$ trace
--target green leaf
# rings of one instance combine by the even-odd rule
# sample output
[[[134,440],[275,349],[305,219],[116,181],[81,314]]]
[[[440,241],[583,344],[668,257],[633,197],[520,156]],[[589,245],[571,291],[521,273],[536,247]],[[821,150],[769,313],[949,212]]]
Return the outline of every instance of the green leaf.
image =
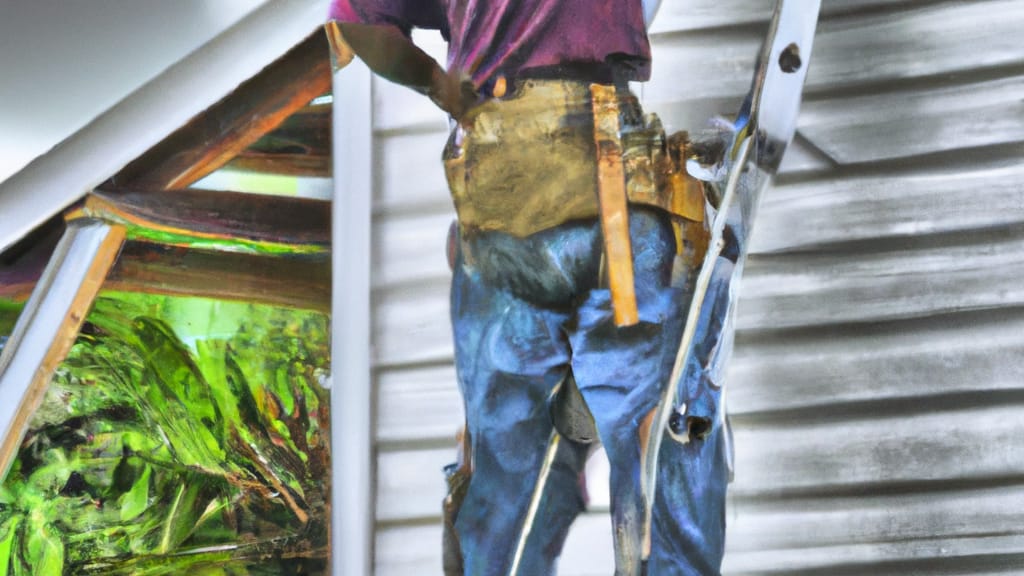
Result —
[[[158,553],[165,554],[175,551],[192,534],[208,505],[209,498],[204,497],[208,494],[207,487],[199,480],[183,479],[169,507],[163,522],[160,541],[158,547]]]
[[[0,529],[0,576],[8,576],[11,565],[11,559],[12,549],[18,532],[17,528],[22,519],[19,515],[7,520]]]
[[[67,459],[64,452],[58,449],[49,449],[43,455],[43,464],[34,470],[27,480],[27,488],[22,494],[17,506],[24,510],[31,510],[39,508],[55,496],[77,467],[77,462]]]
[[[158,419],[172,447],[186,465],[192,465],[223,474],[225,447],[223,439],[219,434],[220,413],[210,394],[209,385],[193,361],[189,351],[166,323],[155,319],[140,317],[135,320],[135,330],[143,346],[141,352],[145,359],[147,380],[152,381],[146,395],[150,408]]]
[[[125,521],[132,520],[145,511],[148,505],[150,485],[150,479],[152,470],[150,466],[146,465],[143,472],[137,480],[135,481],[130,490],[119,498],[121,507],[120,512],[120,520]]]
[[[239,389],[236,385],[237,375],[230,370],[232,361],[227,355],[229,351],[226,342],[217,340],[196,341],[197,363],[210,386],[210,392],[217,404],[221,417],[221,436],[230,439],[232,431],[237,432],[246,442],[252,442],[250,428],[255,420],[246,421],[247,416],[243,415],[247,402],[251,402],[251,395],[247,388],[241,391],[249,397],[239,396]]]
[[[26,562],[35,576],[61,576],[64,569],[64,549],[63,544],[56,530],[47,524],[40,526],[33,526],[26,534],[27,541],[26,548]]]
[[[195,418],[214,424],[220,416],[216,405],[210,396],[209,385],[195,364],[188,349],[180,340],[169,325],[160,320],[140,316],[135,322],[136,332],[146,347],[148,363],[168,390],[189,406]]]

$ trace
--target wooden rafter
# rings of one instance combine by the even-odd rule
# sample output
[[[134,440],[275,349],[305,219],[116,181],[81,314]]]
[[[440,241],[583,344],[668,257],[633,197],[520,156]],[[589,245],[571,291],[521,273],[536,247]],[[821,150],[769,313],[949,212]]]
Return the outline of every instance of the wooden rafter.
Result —
[[[292,258],[235,253],[222,253],[157,245],[146,242],[128,242],[105,284],[105,289],[143,293],[197,297],[260,303],[330,312],[331,267],[327,254],[318,257]]]
[[[302,176],[331,177],[331,116],[333,106],[328,103],[306,106],[288,118],[277,128],[244,150],[229,163],[226,167],[255,172]]]
[[[290,116],[308,105],[314,98],[329,91],[331,84],[331,67],[327,41],[323,31],[317,31],[258,74],[128,165],[108,181],[106,188],[126,188],[169,189],[184,188],[223,166],[279,126]]]
[[[217,239],[240,242],[302,245],[326,250],[330,245],[330,203],[317,200],[223,192],[187,190],[176,190],[173,195],[157,194],[143,190],[97,191],[87,197],[81,209],[83,215],[120,223],[139,228],[163,232],[177,236],[200,238],[215,243]]]

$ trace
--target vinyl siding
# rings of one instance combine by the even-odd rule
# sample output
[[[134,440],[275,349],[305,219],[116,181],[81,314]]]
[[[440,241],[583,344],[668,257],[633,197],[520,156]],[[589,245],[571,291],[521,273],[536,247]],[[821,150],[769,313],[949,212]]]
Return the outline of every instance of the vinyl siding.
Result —
[[[762,203],[739,307],[737,349],[729,370],[728,391],[737,449],[736,480],[730,489],[725,574],[1014,574],[1024,567],[1024,529],[1019,520],[1024,500],[1024,151],[1024,3],[1015,0],[949,1],[825,0],[797,135],[779,178]],[[440,468],[453,458],[454,433],[462,421],[448,325],[445,238],[452,213],[439,160],[447,125],[426,99],[377,79],[374,84],[375,184],[373,335],[377,417],[376,574],[440,574],[440,500],[445,492]],[[733,113],[746,89],[771,3],[760,0],[667,0],[653,28],[654,78],[641,89],[646,108],[661,115],[669,129],[699,128],[710,115]],[[611,541],[599,460],[593,463],[592,510],[576,523],[560,567],[564,576],[604,575],[612,571]]]

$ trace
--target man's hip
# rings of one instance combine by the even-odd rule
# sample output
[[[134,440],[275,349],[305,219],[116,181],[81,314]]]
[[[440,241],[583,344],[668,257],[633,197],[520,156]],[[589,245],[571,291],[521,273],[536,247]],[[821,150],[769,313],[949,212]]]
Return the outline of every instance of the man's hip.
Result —
[[[529,79],[517,82],[507,97],[492,99],[476,107],[453,132],[444,153],[446,174],[460,223],[464,229],[495,230],[522,237],[574,220],[597,217],[600,211],[595,190],[599,177],[599,154],[596,144],[592,86],[578,81]],[[619,89],[613,101],[618,117],[617,144],[621,152],[625,190],[630,203],[658,207],[679,218],[694,222],[703,222],[704,200],[702,184],[685,174],[686,134],[667,137],[656,115],[644,116],[635,95]]]

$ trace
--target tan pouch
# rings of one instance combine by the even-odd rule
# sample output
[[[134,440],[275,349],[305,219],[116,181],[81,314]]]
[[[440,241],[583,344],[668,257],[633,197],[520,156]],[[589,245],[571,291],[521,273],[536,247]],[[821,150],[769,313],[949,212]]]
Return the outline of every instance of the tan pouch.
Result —
[[[446,174],[461,226],[468,229],[502,231],[522,238],[574,219],[596,218],[599,211],[595,192],[598,177],[590,87],[576,82],[549,80],[527,80],[520,83],[508,98],[491,100],[475,108],[453,133],[443,154]],[[704,202],[702,185],[685,173],[685,133],[667,138],[656,115],[643,117],[635,97],[620,96],[622,151],[628,201],[658,207],[678,217],[703,222]]]

